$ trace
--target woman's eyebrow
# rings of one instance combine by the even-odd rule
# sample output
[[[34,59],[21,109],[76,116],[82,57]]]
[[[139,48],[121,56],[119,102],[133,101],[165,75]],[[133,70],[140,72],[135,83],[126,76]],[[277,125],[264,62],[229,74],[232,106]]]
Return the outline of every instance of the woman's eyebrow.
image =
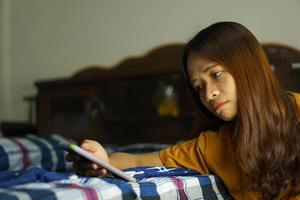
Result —
[[[206,73],[210,70],[218,65],[219,64],[214,64],[207,66],[203,71],[202,73]],[[193,79],[192,78],[191,83],[194,87],[195,82],[197,82],[197,79]]]
[[[215,64],[210,65],[206,67],[203,71],[203,73],[207,73],[210,69],[216,67],[218,64],[215,63]]]

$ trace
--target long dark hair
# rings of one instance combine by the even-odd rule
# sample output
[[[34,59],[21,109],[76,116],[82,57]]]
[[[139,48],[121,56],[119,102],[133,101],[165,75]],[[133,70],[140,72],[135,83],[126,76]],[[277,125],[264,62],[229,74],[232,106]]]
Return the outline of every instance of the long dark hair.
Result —
[[[182,60],[184,73],[189,80],[187,69],[187,62],[188,56],[192,53],[196,53],[201,57],[217,63],[223,66],[233,77],[236,83],[238,106],[238,113],[235,119],[231,122],[232,134],[232,139],[236,152],[237,160],[247,181],[247,189],[259,190],[262,194],[264,199],[273,199],[281,194],[281,197],[289,197],[300,193],[300,142],[299,135],[300,131],[298,119],[298,111],[295,99],[292,94],[288,93],[282,89],[276,78],[271,70],[268,60],[261,45],[252,33],[246,28],[239,23],[231,22],[219,22],[208,27],[199,32],[186,46],[184,50]],[[210,119],[216,120],[214,115],[207,110],[201,102],[199,96],[190,85],[191,93],[196,104]]]

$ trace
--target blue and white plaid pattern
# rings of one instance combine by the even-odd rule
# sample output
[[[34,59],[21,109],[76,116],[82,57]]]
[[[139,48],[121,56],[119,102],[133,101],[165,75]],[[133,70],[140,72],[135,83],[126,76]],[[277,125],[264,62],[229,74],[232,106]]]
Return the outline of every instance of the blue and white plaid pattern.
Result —
[[[139,182],[133,183],[116,178],[79,177],[70,173],[71,165],[65,161],[65,153],[59,146],[59,142],[66,142],[68,140],[58,135],[53,135],[49,138],[42,138],[34,135],[30,135],[24,138],[0,138],[0,200],[87,200],[94,200],[103,199],[107,200],[136,199],[147,199],[152,200],[159,199],[163,200],[176,199],[231,199],[219,178],[213,175],[201,176],[194,171],[186,169],[171,168],[165,167],[155,167],[133,168],[124,171],[130,175],[135,177]],[[156,151],[165,147],[165,145],[151,146],[144,144],[121,147],[116,147],[110,148],[109,152],[120,151],[124,151],[138,153],[143,152]]]
[[[201,176],[190,170],[184,169],[160,167],[149,167],[147,168],[134,168],[127,170],[128,174],[141,176],[135,176],[138,180],[138,183],[129,182],[116,178],[105,178],[83,177],[79,177],[75,175],[69,175],[67,179],[55,180],[62,178],[61,174],[53,172],[49,176],[46,171],[41,172],[39,169],[28,171],[31,177],[34,171],[39,175],[34,183],[31,178],[30,183],[20,184],[10,187],[6,187],[0,188],[0,200],[21,200],[25,199],[32,200],[41,200],[45,199],[50,200],[98,200],[102,199],[109,200],[136,199],[159,199],[163,200],[178,199],[182,200],[189,199],[231,199],[220,180],[216,177],[212,175]],[[179,176],[169,176],[176,173]],[[140,175],[144,173],[145,177]],[[147,170],[151,171],[150,174]]]
[[[52,171],[65,171],[71,169],[71,165],[65,161],[65,152],[60,148],[59,143],[68,141],[66,139],[58,135],[53,135],[48,138],[44,138],[33,135],[29,135],[26,137],[4,138],[0,138],[0,171],[7,171],[22,170],[34,167],[40,167]]]
[[[45,138],[34,135],[28,135],[25,137],[20,137],[0,138],[0,171],[7,171],[22,170],[34,167],[40,167],[47,170],[52,171],[65,171],[71,169],[71,164],[65,161],[65,156],[66,152],[63,151],[59,145],[60,142],[70,142],[69,140],[61,136],[56,134],[52,134],[49,138]],[[116,151],[121,151],[131,153],[142,153],[149,152],[158,151],[169,146],[165,144],[154,144],[142,143],[140,144],[136,144],[124,146],[118,146],[110,145],[104,146],[109,154]]]

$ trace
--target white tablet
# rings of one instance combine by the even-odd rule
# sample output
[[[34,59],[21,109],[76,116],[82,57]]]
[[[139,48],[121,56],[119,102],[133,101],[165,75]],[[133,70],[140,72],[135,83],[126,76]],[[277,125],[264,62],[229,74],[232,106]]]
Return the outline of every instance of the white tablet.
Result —
[[[97,158],[87,151],[83,149],[77,145],[76,144],[60,143],[60,145],[65,151],[76,153],[85,158],[101,166],[109,171],[113,174],[130,182],[136,182],[136,179],[130,176],[124,172],[120,170],[98,158]]]

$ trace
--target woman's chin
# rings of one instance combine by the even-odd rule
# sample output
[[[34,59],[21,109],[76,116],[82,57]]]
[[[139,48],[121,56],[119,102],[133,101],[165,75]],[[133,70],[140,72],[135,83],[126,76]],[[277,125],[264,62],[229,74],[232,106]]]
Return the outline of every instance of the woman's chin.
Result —
[[[232,113],[224,111],[221,111],[215,115],[219,116],[218,117],[225,121],[232,121],[234,119],[235,115],[232,114]]]

